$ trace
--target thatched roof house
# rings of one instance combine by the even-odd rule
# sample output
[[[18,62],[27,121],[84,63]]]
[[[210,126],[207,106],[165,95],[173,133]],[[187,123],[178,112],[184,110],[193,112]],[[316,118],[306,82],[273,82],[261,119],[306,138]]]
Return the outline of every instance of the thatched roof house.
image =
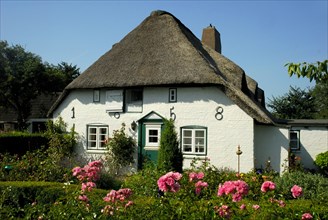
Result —
[[[313,157],[327,148],[327,121],[276,120],[265,108],[264,92],[252,78],[246,75],[243,69],[221,54],[221,42],[219,32],[212,26],[203,29],[202,40],[198,38],[172,14],[162,11],[155,11],[102,56],[83,73],[69,84],[49,112],[54,119],[60,116],[70,126],[74,127],[79,135],[79,144],[76,148],[76,152],[91,158],[100,156],[107,150],[105,143],[114,131],[120,129],[122,123],[129,125],[127,131],[137,141],[136,164],[142,166],[143,157],[147,157],[156,163],[160,144],[161,134],[165,117],[174,120],[184,159],[184,167],[188,167],[194,158],[205,159],[209,156],[214,166],[236,168],[236,147],[241,146],[243,153],[240,165],[244,173],[256,168],[265,167],[269,159],[272,168],[279,172],[283,170],[283,164],[291,150],[302,157],[307,167],[313,166]]]
[[[273,120],[269,112],[265,109],[264,100],[264,92],[260,89],[255,81],[246,75],[242,68],[222,55],[220,49],[211,48],[210,43],[203,43],[185,26],[178,19],[168,12],[162,11],[155,11],[133,30],[101,57],[76,79],[68,85],[62,95],[51,109],[49,113],[51,114],[69,92],[76,89],[117,88],[178,85],[182,86],[203,85],[216,85],[222,88],[226,95],[231,99],[259,123],[272,124]],[[214,27],[209,27],[203,30],[213,32],[215,40],[219,43],[220,39],[218,33]]]

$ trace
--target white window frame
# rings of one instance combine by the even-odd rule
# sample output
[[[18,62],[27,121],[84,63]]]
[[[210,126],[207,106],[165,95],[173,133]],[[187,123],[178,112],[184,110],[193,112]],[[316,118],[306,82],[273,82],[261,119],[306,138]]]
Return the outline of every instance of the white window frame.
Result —
[[[177,88],[170,88],[169,91],[169,101],[170,103],[177,102]]]
[[[161,131],[161,124],[146,124],[145,127],[145,133],[146,131],[145,139],[146,137],[145,144],[145,149],[152,150],[150,149],[154,150],[158,149],[160,145]],[[152,130],[156,130],[157,132],[157,142],[151,142],[149,141],[150,137],[150,131]]]
[[[106,149],[105,145],[103,148],[102,144],[104,144],[107,139],[108,141],[108,135],[109,127],[105,125],[88,125],[87,128],[87,150],[106,150]],[[93,147],[92,148],[90,142],[95,143],[95,146]],[[107,130],[103,133],[101,133],[102,128]],[[91,133],[91,129],[95,129],[95,133]],[[96,136],[95,139],[91,139],[91,136]],[[103,140],[102,138],[103,136]]]
[[[206,127],[194,126],[190,126],[186,127],[182,127],[181,130],[181,145],[182,153],[185,154],[202,155],[206,155],[207,153],[207,129]],[[204,132],[204,136],[202,137],[204,142],[203,145],[204,151],[202,152],[198,152],[197,150],[196,133],[197,131],[201,131]],[[189,137],[185,137],[184,135],[184,131],[191,131],[191,136]],[[185,145],[191,145],[191,151],[185,151]],[[185,141],[186,138],[191,138],[191,143],[186,144]],[[198,145],[199,147],[199,142]]]
[[[290,130],[289,133],[289,142],[290,150],[295,151],[301,150],[300,149],[300,131],[298,130]],[[293,138],[293,140],[291,136],[292,136],[291,134],[296,134],[296,139]],[[297,146],[295,147],[292,146]]]

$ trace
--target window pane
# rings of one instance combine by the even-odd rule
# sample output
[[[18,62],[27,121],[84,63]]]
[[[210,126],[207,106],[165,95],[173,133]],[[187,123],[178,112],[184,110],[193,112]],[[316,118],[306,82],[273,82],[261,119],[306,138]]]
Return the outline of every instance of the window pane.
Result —
[[[100,147],[103,148],[107,147],[106,146],[105,142],[103,141],[100,142]]]
[[[196,130],[195,135],[197,137],[204,137],[204,131],[202,130]]]
[[[192,131],[190,130],[183,130],[183,136],[186,137],[191,137],[192,135]]]
[[[106,136],[108,135],[100,135],[99,138],[100,141],[105,141],[106,140]]]
[[[158,141],[158,137],[149,137],[149,143],[157,143]]]
[[[184,145],[185,144],[191,145],[192,141],[192,139],[190,138],[183,138]]]
[[[89,128],[89,133],[92,134],[96,134],[96,128],[92,127],[94,128]]]
[[[203,147],[204,143],[204,139],[202,138],[197,138],[195,139],[196,147],[198,145],[202,145]]]
[[[95,142],[96,138],[96,135],[91,135],[90,133],[89,138],[89,140],[94,140]]]
[[[290,139],[293,140],[297,140],[298,136],[297,138],[297,133],[293,132],[291,132],[290,135]]]
[[[88,146],[92,148],[95,148],[96,146],[96,142],[90,141],[89,142]]]
[[[107,134],[107,128],[100,128],[100,130],[99,128],[100,132],[99,130],[100,134]]]
[[[186,152],[191,152],[192,150],[192,146],[190,145],[185,145],[187,144],[183,145],[183,151]]]
[[[149,136],[158,136],[158,130],[149,130]]]

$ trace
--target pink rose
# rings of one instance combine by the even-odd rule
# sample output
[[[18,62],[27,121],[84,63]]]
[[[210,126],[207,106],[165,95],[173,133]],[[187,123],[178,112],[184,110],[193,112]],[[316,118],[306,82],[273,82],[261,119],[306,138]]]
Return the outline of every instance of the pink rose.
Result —
[[[274,190],[276,186],[274,185],[276,184],[270,181],[266,181],[262,184],[261,189],[262,192],[266,192],[270,190]]]
[[[302,216],[302,220],[313,219],[313,216],[309,213],[304,213]]]
[[[89,201],[88,197],[85,195],[81,195],[77,198],[82,201],[87,202]]]
[[[302,194],[302,188],[296,185],[295,185],[291,188],[292,196],[295,198],[297,198],[301,196]]]
[[[258,205],[254,205],[251,207],[255,210],[257,210],[261,207]]]

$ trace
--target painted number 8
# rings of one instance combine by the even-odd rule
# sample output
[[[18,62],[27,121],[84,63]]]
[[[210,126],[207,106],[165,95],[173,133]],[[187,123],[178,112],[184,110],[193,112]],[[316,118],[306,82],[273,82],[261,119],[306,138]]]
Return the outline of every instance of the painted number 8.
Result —
[[[222,120],[223,118],[223,108],[220,106],[219,105],[216,109],[215,119],[216,118],[218,120]]]

